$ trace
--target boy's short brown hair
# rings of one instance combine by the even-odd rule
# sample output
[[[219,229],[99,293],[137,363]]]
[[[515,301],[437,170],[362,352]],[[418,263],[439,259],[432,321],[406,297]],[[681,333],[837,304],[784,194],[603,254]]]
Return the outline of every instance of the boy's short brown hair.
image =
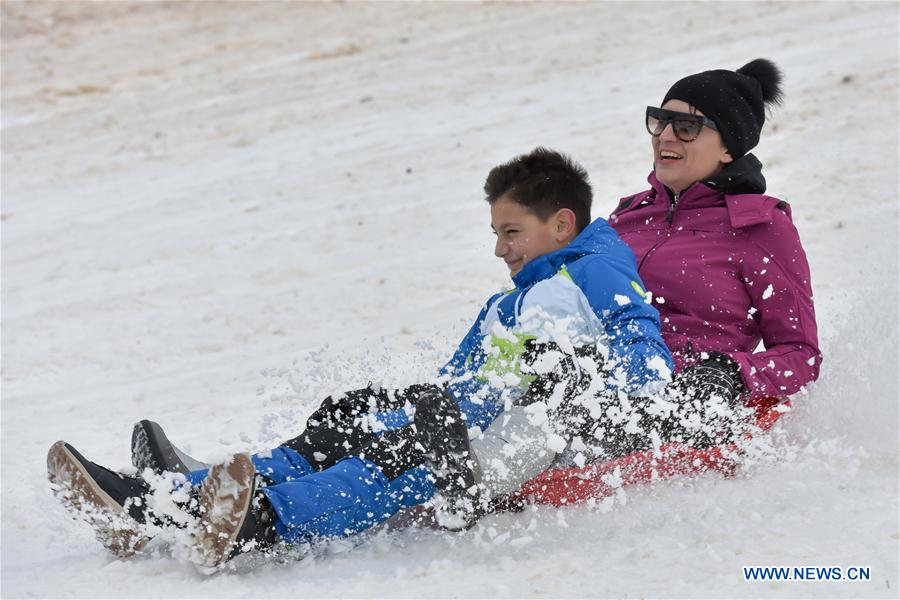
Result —
[[[492,204],[503,195],[527,208],[544,221],[562,208],[572,209],[576,217],[576,228],[579,233],[591,223],[592,192],[586,170],[566,155],[538,146],[531,153],[519,156],[508,162],[493,168],[488,175],[484,187],[487,201]]]

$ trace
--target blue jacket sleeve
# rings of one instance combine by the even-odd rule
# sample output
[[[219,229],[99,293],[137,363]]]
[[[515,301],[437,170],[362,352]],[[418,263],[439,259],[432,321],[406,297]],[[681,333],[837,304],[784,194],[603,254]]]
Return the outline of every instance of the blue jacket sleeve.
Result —
[[[574,283],[582,289],[593,311],[602,322],[609,341],[609,364],[613,373],[612,386],[630,394],[641,392],[668,379],[674,366],[673,359],[662,338],[658,311],[646,302],[644,289],[633,260],[628,261],[607,256],[593,255],[578,261],[568,268]]]

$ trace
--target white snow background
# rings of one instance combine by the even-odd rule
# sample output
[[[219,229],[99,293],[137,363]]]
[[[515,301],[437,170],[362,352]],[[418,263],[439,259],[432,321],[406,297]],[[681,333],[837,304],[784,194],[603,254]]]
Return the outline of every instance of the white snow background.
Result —
[[[2,13],[2,596],[22,597],[898,597],[898,5],[894,3],[422,3],[49,3],[4,1]],[[201,459],[266,448],[294,434],[323,395],[373,382],[409,384],[440,367],[487,296],[509,283],[503,263],[495,258],[482,185],[489,168],[541,144],[570,154],[589,169],[595,190],[595,216],[608,216],[619,197],[645,189],[652,158],[642,115],[679,77],[709,68],[735,68],[759,56],[773,59],[785,72],[786,104],[767,122],[757,154],[764,163],[770,193],[789,201],[811,264],[824,362],[822,376],[771,435],[772,454],[735,478],[704,477],[631,489],[616,503],[489,516],[472,531],[455,535],[419,529],[379,530],[355,540],[333,543],[279,562],[240,565],[210,578],[167,554],[116,561],[51,498],[45,474],[45,451],[63,438],[103,465],[128,467],[131,424],[144,417],[160,421],[175,440]],[[870,582],[745,583],[743,565],[869,566]]]

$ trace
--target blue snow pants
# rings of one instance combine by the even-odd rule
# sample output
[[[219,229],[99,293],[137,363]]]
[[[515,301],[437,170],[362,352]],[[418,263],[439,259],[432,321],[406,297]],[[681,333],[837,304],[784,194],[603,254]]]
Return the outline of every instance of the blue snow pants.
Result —
[[[353,456],[345,458],[326,470],[316,472],[303,457],[292,448],[281,446],[266,454],[252,455],[251,459],[259,473],[269,478],[273,483],[260,489],[268,498],[278,517],[276,528],[278,534],[286,543],[309,543],[321,538],[350,535],[384,522],[402,509],[424,503],[434,495],[434,484],[426,465],[412,468],[390,482],[375,464],[368,460]],[[209,471],[200,470],[187,473],[187,480],[194,486],[200,485]]]

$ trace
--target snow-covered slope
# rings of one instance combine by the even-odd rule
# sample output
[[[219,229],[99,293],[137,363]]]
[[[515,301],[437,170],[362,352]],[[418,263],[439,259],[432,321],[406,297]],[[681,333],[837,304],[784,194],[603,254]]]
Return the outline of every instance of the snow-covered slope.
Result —
[[[509,596],[897,597],[898,591],[898,9],[894,3],[624,3],[556,4],[80,3],[2,3],[2,590],[4,596],[148,597]],[[481,186],[489,168],[539,144],[568,152],[588,168],[596,190],[596,216],[606,216],[621,196],[643,189],[651,158],[642,115],[678,77],[707,68],[735,68],[758,56],[774,59],[786,73],[787,102],[770,120],[756,154],[765,162],[770,192],[790,202],[811,263],[825,361],[822,376],[773,436],[774,454],[736,479],[704,478],[632,490],[612,507],[543,508],[489,517],[472,532],[450,535],[416,529],[376,532],[365,539],[328,545],[301,557],[207,577],[169,555],[116,562],[49,497],[43,457],[51,444],[62,437],[102,464],[127,467],[131,424],[152,417],[193,453],[206,459],[268,446],[293,433],[323,395],[374,381],[407,384],[440,366],[486,297],[508,282],[502,263],[495,258]],[[865,583],[752,583],[743,581],[742,565],[869,565],[873,579]]]

